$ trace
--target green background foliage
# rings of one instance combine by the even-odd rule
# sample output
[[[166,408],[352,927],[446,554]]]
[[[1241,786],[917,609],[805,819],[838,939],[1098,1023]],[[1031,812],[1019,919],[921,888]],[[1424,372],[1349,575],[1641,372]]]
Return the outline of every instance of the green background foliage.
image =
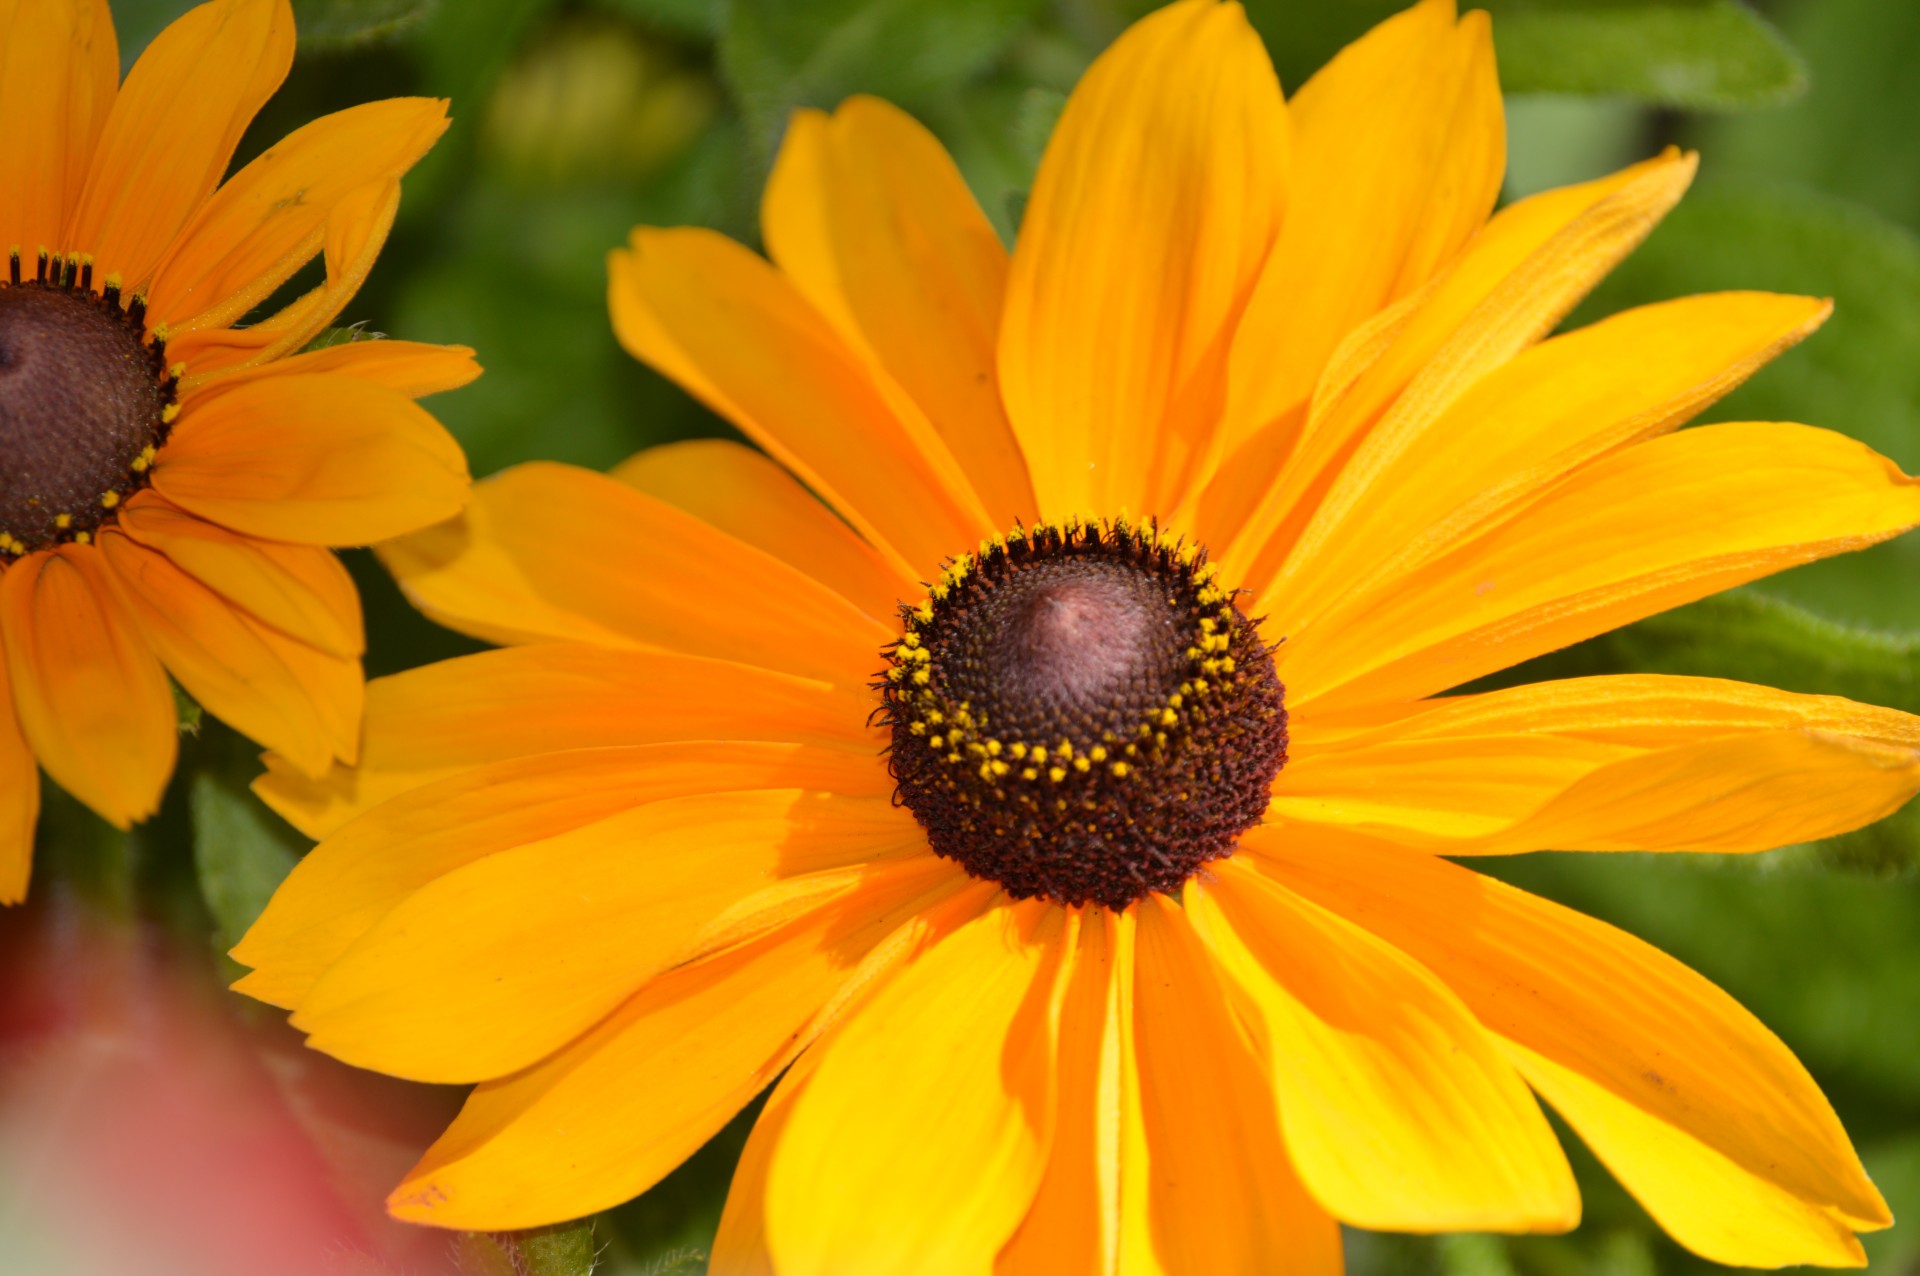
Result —
[[[604,317],[604,257],[635,223],[709,225],[754,243],[757,196],[789,111],[876,92],[919,114],[944,139],[1007,236],[1065,94],[1091,59],[1149,0],[294,0],[303,38],[294,73],[243,143],[241,159],[318,114],[388,94],[450,97],[455,128],[408,182],[402,218],[372,281],[344,319],[383,333],[476,346],[488,371],[481,384],[430,403],[467,448],[477,475],[537,456],[604,467],[647,445],[727,427],[617,348]],[[1908,66],[1920,39],[1920,5],[1864,0],[1488,0],[1510,103],[1510,197],[1603,172],[1673,141],[1703,150],[1702,178],[1692,195],[1571,321],[1711,288],[1765,288],[1834,296],[1839,308],[1828,327],[1714,409],[1707,420],[1797,419],[1845,431],[1920,469],[1920,83]],[[1497,865],[1501,876],[1620,924],[1672,952],[1737,994],[1797,1050],[1826,1087],[1899,1216],[1920,1213],[1920,819],[1909,814],[1836,843],[1729,862],[1697,857],[1535,855]],[[1539,660],[1515,678],[1638,669],[1738,677],[1920,710],[1920,536],[1798,571]],[[301,851],[301,843],[243,791],[253,753],[217,723],[197,724],[163,817],[117,845],[69,803],[50,807],[44,839],[88,852],[44,855],[38,872],[226,947]],[[462,1270],[632,1274],[699,1271],[750,1113],[649,1194],[579,1230],[463,1241]],[[1349,1236],[1353,1272],[1629,1276],[1705,1268],[1671,1244],[1568,1136],[1588,1200],[1586,1225],[1567,1238]],[[1288,88],[1398,4],[1391,0],[1246,0]],[[368,601],[372,673],[471,649],[413,614],[367,555],[353,563]],[[187,1],[113,0],[128,61]],[[1866,1238],[1876,1272],[1920,1272],[1920,1228]]]

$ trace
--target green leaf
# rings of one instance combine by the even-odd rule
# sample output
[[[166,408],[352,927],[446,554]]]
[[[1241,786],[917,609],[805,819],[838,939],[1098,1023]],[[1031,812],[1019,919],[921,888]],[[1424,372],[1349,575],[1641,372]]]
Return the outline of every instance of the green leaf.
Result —
[[[1910,472],[1920,469],[1920,287],[1920,239],[1860,207],[1811,192],[1743,183],[1706,184],[1683,201],[1643,247],[1617,270],[1573,321],[1580,323],[1624,307],[1692,293],[1729,289],[1757,289],[1833,297],[1837,309],[1827,326],[1710,411],[1708,420],[1784,420],[1831,428],[1859,438]],[[1920,537],[1910,536],[1771,578],[1760,587],[1844,622],[1920,632]]]
[[[336,51],[397,37],[424,20],[438,0],[292,0],[301,53]]]
[[[752,141],[763,157],[769,156],[790,111],[803,106],[830,108],[852,93],[872,93],[909,108],[923,104],[985,72],[1036,12],[1039,0],[947,0],[939,5],[920,0],[818,0],[802,5],[786,0],[733,0],[721,31],[720,57],[723,74],[752,129]]]
[[[1739,0],[1485,0],[1492,15],[1502,85],[1511,93],[1548,92],[1626,96],[1667,106],[1712,110],[1727,110],[1784,103],[1804,93],[1808,74],[1799,56],[1774,28]]]
[[[217,942],[222,952],[234,946],[262,911],[271,896],[310,844],[256,799],[232,768],[198,770],[190,786],[194,862],[203,898],[215,921]]]

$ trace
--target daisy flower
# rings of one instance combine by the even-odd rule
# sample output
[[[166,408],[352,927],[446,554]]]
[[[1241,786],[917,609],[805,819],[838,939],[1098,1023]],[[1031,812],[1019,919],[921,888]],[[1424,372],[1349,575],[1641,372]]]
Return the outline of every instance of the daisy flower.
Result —
[[[362,628],[356,589],[329,547],[367,543],[441,522],[463,506],[469,486],[461,449],[412,399],[477,376],[470,350],[363,340],[302,353],[339,313],[367,275],[395,217],[401,177],[446,128],[445,102],[403,98],[351,108],[301,128],[220,183],[247,125],[288,72],[296,38],[288,0],[214,0],[185,14],[154,39],[124,82],[106,0],[0,0],[0,134],[9,140],[0,204],[0,812],[0,901],[25,896],[39,799],[38,769],[121,828],[154,812],[177,755],[176,707],[167,674],[211,712],[313,776],[356,759],[362,702]],[[308,292],[255,316],[316,255],[325,272]]]
[[[1695,161],[1677,152],[1494,212],[1505,157],[1487,18],[1428,0],[1348,48],[1287,102],[1238,5],[1184,0],[1135,25],[1089,70],[1064,111],[1008,255],[936,141],[897,109],[865,98],[793,119],[762,209],[768,260],[707,230],[639,230],[610,263],[619,337],[761,445],[702,440],[643,452],[609,475],[532,463],[482,484],[465,516],[384,551],[414,600],[443,622],[507,646],[374,683],[362,761],[315,780],[275,757],[258,791],[320,843],[238,948],[247,993],[285,1007],[319,1050],[406,1078],[477,1084],[460,1115],[388,1202],[402,1219],[504,1229],[581,1216],[644,1192],[771,1085],[731,1187],[713,1271],[799,1273],[1338,1272],[1340,1223],[1383,1230],[1565,1231],[1581,1205],[1545,1102],[1683,1245],[1718,1262],[1860,1264],[1857,1234],[1891,1221],[1826,1100],[1787,1048],[1723,992],[1637,939],[1452,862],[1539,849],[1747,852],[1842,832],[1887,814],[1920,788],[1920,719],[1876,707],[1705,678],[1613,676],[1440,695],[1517,662],[1766,573],[1890,537],[1920,521],[1920,487],[1857,441],[1799,424],[1679,426],[1822,321],[1825,302],[1744,292],[1671,301],[1550,337],[1571,306],[1681,198]]]

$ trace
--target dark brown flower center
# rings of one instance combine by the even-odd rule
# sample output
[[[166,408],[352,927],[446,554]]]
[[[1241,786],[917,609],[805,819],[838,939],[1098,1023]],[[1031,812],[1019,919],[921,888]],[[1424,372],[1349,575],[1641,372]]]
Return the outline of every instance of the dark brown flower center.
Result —
[[[881,687],[892,732],[889,760],[898,795],[927,831],[933,850],[1015,895],[1121,909],[1150,891],[1174,892],[1206,862],[1231,854],[1240,834],[1263,818],[1271,782],[1286,762],[1287,714],[1271,651],[1195,549],[1165,542],[1155,530],[1116,523],[1021,530],[955,562],[920,607],[903,609],[903,636],[889,648]]]
[[[164,342],[146,337],[142,304],[121,305],[119,288],[111,282],[101,293],[92,290],[91,267],[42,257],[33,277],[24,277],[16,254],[6,280],[0,281],[0,550],[14,556],[65,540],[88,540],[126,498],[145,484],[148,470],[174,412],[174,387],[166,365]]]

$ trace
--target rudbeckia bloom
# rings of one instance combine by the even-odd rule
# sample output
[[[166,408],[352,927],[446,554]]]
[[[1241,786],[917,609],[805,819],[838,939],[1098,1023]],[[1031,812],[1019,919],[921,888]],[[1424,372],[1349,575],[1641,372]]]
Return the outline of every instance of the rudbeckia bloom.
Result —
[[[288,0],[214,0],[187,13],[158,35],[121,85],[115,36],[106,0],[0,0],[0,135],[6,147],[0,198],[0,578],[0,901],[17,902],[26,891],[39,795],[37,768],[121,828],[154,812],[176,758],[176,711],[167,673],[208,710],[312,775],[356,758],[362,701],[361,622],[355,587],[328,547],[367,543],[441,522],[462,507],[469,488],[461,449],[411,398],[468,382],[478,371],[468,350],[366,340],[300,354],[354,296],[384,241],[399,202],[399,179],[446,128],[444,102],[400,99],[348,109],[299,129],[220,184],[243,131],[289,70],[296,38]],[[260,318],[256,312],[317,255],[325,275],[311,290]]]
[[[399,1217],[460,1228],[512,1228],[586,1214],[644,1191],[772,1084],[734,1180],[713,1258],[715,1272],[1337,1272],[1340,1221],[1372,1229],[1564,1231],[1580,1203],[1544,1099],[1682,1244],[1721,1262],[1859,1264],[1857,1234],[1890,1221],[1826,1100],[1784,1045],[1722,992],[1634,937],[1455,865],[1450,857],[1557,849],[1745,852],[1841,832],[1888,813],[1920,787],[1920,720],[1893,711],[1707,678],[1619,676],[1438,695],[1547,650],[1784,567],[1880,540],[1920,522],[1920,487],[1856,441],[1798,424],[1680,425],[1824,318],[1823,302],[1755,293],[1692,297],[1548,336],[1580,296],[1678,200],[1695,166],[1680,153],[1492,211],[1504,166],[1501,112],[1486,18],[1431,0],[1376,29],[1286,101],[1237,5],[1184,0],[1135,25],[1088,72],[1059,121],[1009,257],[935,140],[899,111],[865,98],[793,119],[763,206],[769,261],[707,230],[640,230],[611,260],[613,321],[623,341],[759,443],[685,442],[640,454],[609,476],[533,463],[483,484],[463,518],[389,546],[386,559],[431,616],[507,646],[374,683],[363,759],[318,781],[271,757],[262,795],[321,842],[237,950],[247,993],[290,1009],[314,1046],[354,1063],[432,1082],[478,1082],[460,1117],[389,1200]]]

